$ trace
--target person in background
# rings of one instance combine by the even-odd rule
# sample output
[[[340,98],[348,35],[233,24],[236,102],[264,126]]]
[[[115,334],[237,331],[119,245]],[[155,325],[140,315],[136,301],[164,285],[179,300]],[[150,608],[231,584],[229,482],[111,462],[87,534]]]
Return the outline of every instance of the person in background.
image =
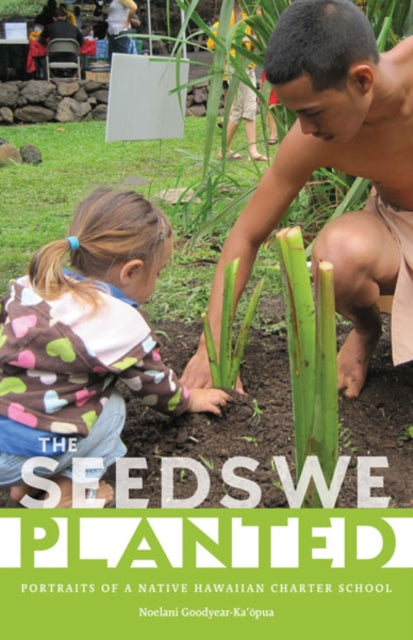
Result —
[[[107,21],[108,27],[107,32],[109,44],[109,61],[111,61],[113,53],[119,53],[128,54],[133,53],[131,46],[131,38],[128,36],[133,32],[131,28],[131,21],[134,17],[138,9],[137,4],[132,0],[112,0],[109,5],[107,11]]]
[[[63,7],[58,7],[55,12],[52,22],[46,25],[39,38],[39,42],[45,45],[51,40],[61,38],[66,39],[64,38],[77,40],[80,46],[83,44],[83,36],[79,29],[73,25],[67,22],[67,10]]]
[[[82,13],[81,8],[79,5],[75,5],[73,11],[73,13],[75,17],[75,21],[76,23],[75,25],[81,32],[83,27],[82,18]]]
[[[93,37],[101,40],[105,39],[107,32],[108,27],[106,17],[106,10],[104,6],[104,0],[94,0],[95,7],[91,16],[90,17],[92,28]]]
[[[66,13],[67,19],[68,24],[70,24],[76,27],[77,27],[77,23],[75,14],[74,13],[65,3],[61,3],[60,6]]]
[[[52,23],[46,25],[39,37],[38,40],[41,44],[46,45],[50,41],[56,39],[70,39],[77,40],[80,46],[82,46],[84,39],[83,35],[78,28],[67,22],[67,12],[65,7],[60,6],[56,10]],[[70,52],[58,52],[50,54],[50,62],[76,62],[76,55]],[[59,69],[54,72],[58,75],[65,77],[68,71],[63,69]]]
[[[257,101],[256,95],[253,89],[245,83],[240,82],[232,105],[226,132],[226,137],[225,146],[228,159],[233,160],[237,160],[242,159],[242,155],[231,150],[231,144],[241,122],[244,121],[248,148],[248,160],[253,161],[262,161],[267,162],[269,159],[258,151],[256,141],[256,123]],[[238,1],[235,0],[230,23],[230,28],[237,24],[235,35],[235,42],[247,50],[251,50],[253,46],[252,39],[252,29],[244,22],[247,17],[246,13],[242,11]],[[252,85],[256,86],[255,63],[249,63],[246,68],[246,72]],[[229,80],[231,83],[231,78],[234,74],[234,70],[229,63],[227,68]],[[239,58],[241,55],[238,50],[233,49],[231,54]],[[218,156],[221,157],[221,151]]]
[[[32,258],[27,275],[11,282],[9,292],[1,302],[0,327],[0,485],[11,487],[11,498],[27,507],[72,507],[73,481],[81,487],[82,499],[90,498],[87,487],[94,491],[101,507],[109,504],[114,496],[113,488],[101,479],[107,468],[127,452],[120,435],[125,422],[125,403],[116,386],[118,379],[147,406],[171,416],[186,412],[210,412],[217,415],[230,398],[222,389],[187,389],[181,384],[173,370],[162,362],[157,337],[141,307],[153,293],[157,279],[172,252],[173,240],[171,226],[165,214],[136,192],[100,188],[81,202],[77,208],[67,237],[55,240],[39,249]],[[44,466],[37,464],[38,474],[53,480],[54,496],[47,487],[48,498],[39,496],[39,488],[24,483],[23,466],[29,457],[48,458]],[[73,464],[75,458],[93,458],[86,477],[77,478]],[[69,254],[71,270],[63,268]]]
[[[44,27],[48,24],[52,23],[54,18],[57,7],[57,3],[56,0],[48,0],[47,4],[44,7],[40,14],[37,15],[34,20],[35,24]]]

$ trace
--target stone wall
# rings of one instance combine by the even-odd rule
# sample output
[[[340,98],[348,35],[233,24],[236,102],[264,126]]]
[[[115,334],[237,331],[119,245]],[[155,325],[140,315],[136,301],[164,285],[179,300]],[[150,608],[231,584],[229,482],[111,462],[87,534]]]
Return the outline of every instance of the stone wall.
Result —
[[[108,84],[90,80],[54,79],[50,81],[37,80],[19,81],[0,83],[0,125],[30,124],[56,121],[61,122],[76,122],[88,120],[106,120],[109,89]],[[208,84],[200,82],[197,86],[192,87],[188,90],[186,115],[204,116],[206,112],[206,105],[208,97]]]
[[[0,125],[25,123],[26,124],[56,121],[61,122],[76,122],[86,120],[106,120],[108,93],[108,85],[91,80],[55,79],[51,81],[35,80],[0,83]]]

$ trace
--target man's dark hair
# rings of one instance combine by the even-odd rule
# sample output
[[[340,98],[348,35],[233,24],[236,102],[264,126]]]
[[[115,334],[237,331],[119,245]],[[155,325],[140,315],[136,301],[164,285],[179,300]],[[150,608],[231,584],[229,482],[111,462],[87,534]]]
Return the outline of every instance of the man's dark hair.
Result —
[[[319,91],[329,88],[343,86],[350,66],[357,61],[366,60],[377,62],[379,57],[375,36],[370,24],[361,10],[349,0],[295,0],[281,15],[271,36],[265,56],[264,66],[268,81],[272,84],[284,84],[306,74],[310,77],[314,90]]]

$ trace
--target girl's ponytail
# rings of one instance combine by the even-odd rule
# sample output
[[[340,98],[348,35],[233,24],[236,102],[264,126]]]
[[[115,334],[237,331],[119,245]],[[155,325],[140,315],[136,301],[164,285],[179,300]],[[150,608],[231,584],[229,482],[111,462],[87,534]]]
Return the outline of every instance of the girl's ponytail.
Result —
[[[72,249],[67,239],[61,239],[50,243],[41,248],[36,252],[31,261],[29,267],[29,277],[32,285],[36,292],[43,298],[52,300],[58,298],[65,293],[71,288],[66,277],[63,272],[64,265],[67,260],[67,252]]]
[[[29,265],[29,277],[34,290],[44,299],[54,300],[69,292],[91,305],[94,310],[102,300],[100,293],[105,288],[103,284],[110,269],[115,265],[125,263],[134,258],[140,258],[148,267],[163,248],[166,239],[172,235],[172,229],[165,214],[136,192],[102,188],[95,191],[78,205],[67,238],[52,242],[37,251]],[[68,255],[70,251],[70,265],[86,279],[77,279],[64,274],[64,268]]]

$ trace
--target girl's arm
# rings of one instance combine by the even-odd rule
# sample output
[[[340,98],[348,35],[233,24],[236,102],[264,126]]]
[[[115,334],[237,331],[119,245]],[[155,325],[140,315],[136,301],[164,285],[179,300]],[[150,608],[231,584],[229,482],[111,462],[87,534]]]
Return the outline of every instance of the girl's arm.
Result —
[[[153,348],[145,357],[123,371],[120,377],[133,393],[142,399],[143,403],[165,414],[178,415],[186,411],[193,412],[210,412],[217,415],[221,414],[220,407],[225,405],[231,398],[221,389],[193,389],[189,391],[179,380],[175,372],[164,364],[157,348]],[[126,364],[130,355],[124,359]]]

